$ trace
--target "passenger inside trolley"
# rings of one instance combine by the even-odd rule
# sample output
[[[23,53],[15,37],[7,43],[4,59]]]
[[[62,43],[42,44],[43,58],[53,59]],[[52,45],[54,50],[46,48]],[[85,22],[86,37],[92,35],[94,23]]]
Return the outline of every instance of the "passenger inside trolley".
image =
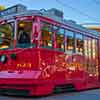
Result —
[[[21,44],[26,43],[30,43],[30,38],[28,33],[23,30],[25,29],[21,28],[19,29],[18,42],[19,43]]]
[[[32,25],[32,21],[26,21],[28,20],[24,21],[20,21],[18,22],[18,26],[17,39],[17,45],[20,47],[26,47],[30,45],[31,43],[31,39]]]

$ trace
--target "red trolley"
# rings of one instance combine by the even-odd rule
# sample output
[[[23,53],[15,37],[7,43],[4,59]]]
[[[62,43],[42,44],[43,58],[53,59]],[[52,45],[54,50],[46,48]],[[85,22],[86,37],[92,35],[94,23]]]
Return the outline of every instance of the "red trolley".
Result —
[[[91,30],[89,30],[79,25],[72,21],[67,21],[63,19],[63,13],[59,11],[56,9],[51,9],[46,11],[42,9],[43,10],[37,11],[30,11],[22,12],[18,14],[14,15],[10,14],[7,18],[2,18],[0,22],[0,93],[15,95],[23,95],[27,96],[36,95],[34,96],[46,95],[50,94],[54,92],[61,92],[75,90],[82,90],[94,88],[99,88],[100,86],[100,78],[99,80],[100,72],[100,66],[99,61],[100,57],[99,48],[100,47],[99,40],[99,36],[100,36],[98,32]]]

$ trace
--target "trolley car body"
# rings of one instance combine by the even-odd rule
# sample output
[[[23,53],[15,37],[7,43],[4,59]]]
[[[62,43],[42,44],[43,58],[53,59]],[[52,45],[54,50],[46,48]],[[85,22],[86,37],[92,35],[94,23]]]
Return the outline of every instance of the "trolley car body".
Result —
[[[95,31],[89,30],[71,21],[60,20],[56,18],[52,18],[52,15],[48,17],[45,13],[43,16],[43,12],[42,10],[41,14],[20,14],[8,19],[5,18],[0,21],[0,56],[0,93],[8,94],[13,95],[29,95],[27,96],[36,95],[34,96],[47,95],[56,92],[76,90],[82,90],[94,88],[99,88],[100,86],[100,68],[99,61],[100,57],[99,48],[100,47],[99,40],[99,33]],[[23,34],[27,34],[24,37]]]

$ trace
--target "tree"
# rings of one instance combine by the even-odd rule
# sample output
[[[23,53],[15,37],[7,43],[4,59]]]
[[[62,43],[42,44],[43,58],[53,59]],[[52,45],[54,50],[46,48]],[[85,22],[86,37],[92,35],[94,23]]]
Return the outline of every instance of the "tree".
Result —
[[[0,6],[0,11],[4,10],[5,8],[6,10],[5,6],[1,5]]]

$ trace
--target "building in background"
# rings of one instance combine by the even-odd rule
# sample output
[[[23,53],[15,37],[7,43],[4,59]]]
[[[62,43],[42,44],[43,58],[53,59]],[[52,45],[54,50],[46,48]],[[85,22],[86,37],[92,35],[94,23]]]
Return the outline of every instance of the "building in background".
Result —
[[[83,25],[83,26],[89,29],[95,30],[99,32],[100,32],[100,23],[86,23],[81,25]]]

